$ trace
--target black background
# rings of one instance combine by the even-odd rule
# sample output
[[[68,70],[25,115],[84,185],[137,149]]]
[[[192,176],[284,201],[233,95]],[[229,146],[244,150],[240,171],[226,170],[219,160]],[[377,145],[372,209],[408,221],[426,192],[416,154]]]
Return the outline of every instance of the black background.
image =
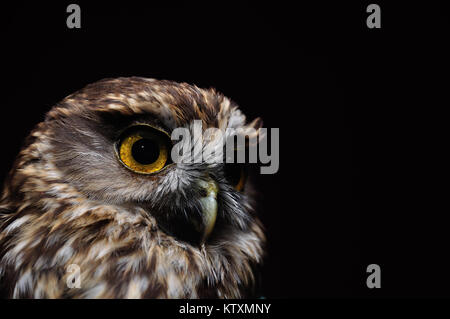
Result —
[[[259,176],[261,216],[268,233],[268,252],[263,273],[264,295],[268,297],[351,297],[450,296],[448,252],[448,180],[441,165],[449,143],[445,141],[448,76],[446,70],[449,14],[442,3],[381,2],[382,29],[368,29],[366,23],[368,2],[349,3],[345,1],[302,3],[297,7],[278,4],[213,4],[206,2],[177,4],[127,1],[119,3],[79,1],[82,15],[81,29],[67,29],[67,1],[53,4],[39,2],[3,5],[1,10],[2,92],[0,134],[2,138],[0,180],[4,178],[25,137],[55,103],[87,84],[106,77],[139,76],[188,82],[203,87],[214,87],[238,103],[249,118],[262,116],[265,127],[280,127],[280,169],[277,174]],[[370,290],[366,286],[366,266],[373,263],[379,264],[382,270],[381,289]]]

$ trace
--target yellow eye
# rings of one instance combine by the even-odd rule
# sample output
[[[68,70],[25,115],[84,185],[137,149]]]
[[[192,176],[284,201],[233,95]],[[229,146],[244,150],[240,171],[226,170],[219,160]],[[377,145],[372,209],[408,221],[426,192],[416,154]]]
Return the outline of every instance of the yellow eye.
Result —
[[[241,164],[236,163],[232,164],[226,164],[225,167],[225,175],[230,184],[238,191],[242,191],[244,188],[247,178],[247,170],[244,164]]]
[[[170,144],[170,140],[168,135],[161,131],[152,127],[144,125],[139,125],[128,130],[120,141],[118,148],[118,154],[122,163],[134,172],[145,174],[149,174],[157,172],[166,166],[169,158]]]

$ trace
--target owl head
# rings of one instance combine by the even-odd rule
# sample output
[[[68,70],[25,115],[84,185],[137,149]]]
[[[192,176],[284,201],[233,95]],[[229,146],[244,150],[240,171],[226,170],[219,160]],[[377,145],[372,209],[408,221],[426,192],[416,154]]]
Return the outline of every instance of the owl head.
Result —
[[[264,237],[261,226],[253,209],[253,187],[247,178],[246,165],[221,161],[174,161],[173,156],[174,145],[187,142],[173,139],[173,130],[181,128],[195,135],[193,122],[200,121],[202,133],[212,128],[224,133],[229,129],[257,132],[262,123],[258,118],[249,124],[236,104],[213,89],[205,90],[188,84],[133,77],[103,80],[90,85],[66,98],[56,105],[30,135],[16,161],[5,186],[0,208],[0,273],[11,278],[10,294],[36,294],[36,287],[43,279],[42,270],[58,264],[62,269],[58,276],[64,277],[63,268],[68,263],[82,263],[88,283],[84,291],[86,297],[107,281],[99,268],[102,263],[110,268],[106,273],[118,268],[123,247],[127,247],[126,255],[140,257],[139,262],[129,261],[121,275],[122,281],[114,296],[128,296],[132,278],[141,277],[134,291],[139,297],[150,291],[152,296],[180,297],[202,296],[201,291],[209,291],[208,295],[237,297],[254,280],[253,266],[261,262]],[[223,149],[227,140],[210,134],[201,139],[188,139],[191,150]],[[25,273],[32,274],[27,287],[17,285]],[[74,294],[63,287],[57,286],[61,294]],[[159,265],[165,265],[166,270],[157,270]],[[184,279],[176,281],[173,276]],[[99,245],[95,253],[93,247]]]

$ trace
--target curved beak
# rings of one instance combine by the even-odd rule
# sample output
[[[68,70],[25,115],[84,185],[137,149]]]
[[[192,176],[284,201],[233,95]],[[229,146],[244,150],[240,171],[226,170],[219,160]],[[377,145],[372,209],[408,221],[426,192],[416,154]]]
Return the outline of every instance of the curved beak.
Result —
[[[211,179],[207,180],[199,180],[199,186],[205,190],[206,196],[202,197],[200,200],[202,207],[202,216],[204,227],[202,242],[206,241],[213,229],[216,221],[218,208],[217,199],[217,194],[219,189],[217,183]]]

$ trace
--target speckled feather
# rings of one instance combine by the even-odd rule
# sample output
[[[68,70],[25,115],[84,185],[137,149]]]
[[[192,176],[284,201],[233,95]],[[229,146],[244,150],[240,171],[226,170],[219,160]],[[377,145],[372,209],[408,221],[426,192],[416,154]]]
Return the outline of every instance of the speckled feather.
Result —
[[[245,117],[232,101],[213,90],[205,90],[188,84],[133,77],[103,80],[90,85],[66,98],[50,110],[44,122],[38,124],[27,139],[6,181],[0,202],[0,292],[3,297],[31,298],[235,298],[251,296],[256,282],[255,268],[262,263],[264,238],[262,227],[251,205],[252,195],[248,192],[238,193],[225,181],[222,164],[177,164],[154,175],[139,175],[123,167],[114,154],[114,143],[125,127],[135,123],[148,123],[170,132],[178,126],[190,127],[192,120],[201,119],[205,127],[260,128],[259,119],[247,124]],[[219,204],[218,221],[211,237],[204,245],[196,246],[178,239],[163,230],[158,223],[160,216],[185,216],[194,212],[198,205],[200,190],[195,187],[195,180],[211,176],[219,185],[218,200]],[[68,288],[66,282],[68,275],[67,266],[75,263],[81,268],[81,288]]]

